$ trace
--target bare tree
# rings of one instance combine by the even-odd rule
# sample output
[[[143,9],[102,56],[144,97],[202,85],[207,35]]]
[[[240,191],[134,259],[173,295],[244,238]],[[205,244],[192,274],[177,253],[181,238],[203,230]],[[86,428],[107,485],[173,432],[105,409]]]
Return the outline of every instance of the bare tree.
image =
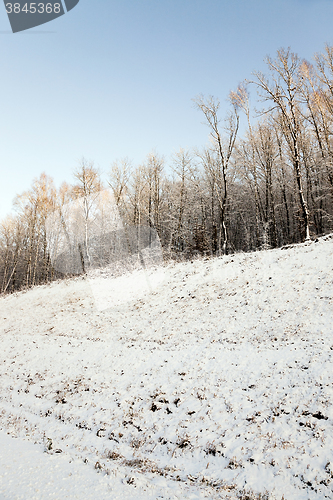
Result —
[[[1,283],[1,292],[4,293],[9,289],[13,291],[16,287],[16,275],[21,253],[24,247],[24,243],[25,233],[21,218],[22,217],[8,217],[3,221],[1,222],[0,229],[0,245],[1,263],[0,267]]]
[[[143,171],[143,177],[146,183],[147,203],[147,211],[148,225],[155,228],[159,235],[160,231],[160,220],[161,198],[161,189],[162,175],[164,167],[164,159],[157,154],[153,152],[148,155]]]
[[[74,186],[73,190],[75,194],[76,198],[81,198],[83,203],[83,213],[84,235],[84,240],[85,250],[89,265],[91,261],[91,258],[89,252],[89,227],[91,223],[91,219],[93,216],[92,210],[94,206],[94,202],[102,188],[99,172],[94,166],[93,162],[89,162],[83,158],[80,163],[79,167],[74,172],[74,176],[77,180],[78,184]],[[81,260],[83,260],[82,249],[80,249]]]
[[[272,77],[270,82],[261,72],[255,73],[257,80],[254,82],[260,90],[262,96],[273,104],[269,111],[277,109],[281,116],[281,122],[283,133],[288,144],[295,173],[299,199],[302,212],[304,237],[306,241],[310,239],[310,216],[307,202],[304,194],[301,169],[300,138],[300,122],[301,118],[300,107],[300,81],[299,76],[300,60],[296,54],[292,53],[288,50],[281,49],[277,53],[277,57],[275,61],[267,57],[267,64]]]
[[[206,99],[201,95],[193,100],[197,108],[203,112],[209,127],[214,148],[217,154],[217,162],[209,162],[210,173],[214,180],[214,186],[219,204],[220,210],[219,235],[218,244],[220,253],[227,254],[228,236],[226,218],[226,214],[228,194],[227,173],[228,168],[235,143],[239,126],[239,116],[237,110],[237,106],[231,98],[233,109],[231,113],[227,116],[225,130],[227,134],[226,140],[223,139],[220,129],[220,119],[218,115],[220,104],[219,100],[211,96]]]
[[[129,183],[132,167],[130,160],[127,157],[119,161],[115,161],[112,165],[111,169],[107,183],[111,188],[114,196],[115,202],[117,207],[120,208],[125,205],[124,201],[129,188]]]
[[[179,180],[176,183],[174,187],[176,189],[178,199],[176,205],[177,206],[176,225],[175,230],[172,235],[173,246],[179,251],[183,252],[187,243],[187,239],[184,216],[185,216],[186,204],[188,197],[188,180],[190,172],[190,167],[192,158],[190,153],[181,148],[174,156],[172,168]]]
[[[25,286],[32,286],[36,283],[37,275],[42,268],[42,275],[46,281],[50,265],[47,246],[46,229],[45,225],[48,214],[53,210],[55,205],[56,191],[53,183],[53,179],[43,173],[39,178],[34,180],[31,189],[16,197],[14,201],[14,205],[24,225],[26,237],[25,240],[26,247],[20,250],[22,264],[24,260],[25,272]]]
[[[144,167],[140,164],[133,172],[131,181],[130,186],[130,192],[129,199],[132,206],[132,216],[131,220],[132,224],[136,225],[140,225],[143,223],[144,205],[145,186],[145,182],[143,178],[143,171]]]

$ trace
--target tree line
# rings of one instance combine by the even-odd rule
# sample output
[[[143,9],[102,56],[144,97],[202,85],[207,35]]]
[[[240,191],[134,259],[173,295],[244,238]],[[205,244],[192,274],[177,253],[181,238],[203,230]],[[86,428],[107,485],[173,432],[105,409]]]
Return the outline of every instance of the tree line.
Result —
[[[56,279],[64,276],[53,268],[50,256],[51,245],[46,226],[50,214],[61,210],[68,203],[80,197],[85,199],[108,188],[112,191],[114,200],[124,226],[147,226],[157,231],[165,259],[190,259],[197,255],[217,256],[233,252],[267,249],[302,241],[332,231],[333,217],[333,48],[327,45],[323,52],[315,55],[312,63],[300,58],[289,49],[278,50],[275,58],[266,58],[267,73],[256,72],[252,81],[246,81],[228,96],[230,108],[225,117],[220,116],[220,102],[217,98],[200,96],[194,99],[194,103],[208,127],[210,135],[209,146],[193,150],[179,150],[167,164],[164,158],[155,152],[150,153],[141,165],[133,166],[127,158],[114,162],[106,180],[102,182],[100,173],[93,163],[83,159],[74,173],[73,184],[63,183],[57,190],[52,179],[44,173],[34,181],[30,189],[14,198],[15,215],[9,216],[0,223],[0,292],[10,292]],[[239,138],[240,116],[246,120],[246,132]],[[256,108],[252,109],[249,95],[256,90]],[[90,211],[87,203],[84,210]]]

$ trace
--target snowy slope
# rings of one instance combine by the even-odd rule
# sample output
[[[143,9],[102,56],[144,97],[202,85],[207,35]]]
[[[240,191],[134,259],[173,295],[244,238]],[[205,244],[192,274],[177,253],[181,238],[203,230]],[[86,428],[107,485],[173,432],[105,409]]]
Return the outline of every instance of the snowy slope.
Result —
[[[9,444],[8,436],[0,432],[0,499],[77,498],[68,488],[68,496],[47,494],[48,474],[40,472],[37,495],[16,482],[12,448],[21,445],[26,467],[48,470],[55,466],[77,468],[71,483],[79,498],[93,498],[92,473],[101,489],[98,498],[246,498],[245,492],[253,492],[250,498],[266,498],[292,500],[333,498],[333,377],[332,366],[333,344],[333,234],[311,243],[288,248],[166,266],[164,282],[152,293],[146,292],[141,298],[101,311],[96,308],[89,282],[79,278],[0,298],[0,429],[19,439]],[[36,443],[35,454],[25,449],[31,445],[21,439]]]

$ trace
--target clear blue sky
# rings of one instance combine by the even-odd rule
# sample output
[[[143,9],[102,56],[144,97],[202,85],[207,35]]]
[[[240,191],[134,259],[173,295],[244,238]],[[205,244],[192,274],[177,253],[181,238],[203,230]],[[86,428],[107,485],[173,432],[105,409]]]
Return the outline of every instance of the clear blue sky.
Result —
[[[314,53],[323,50],[325,42],[333,45],[333,0],[81,0],[72,11],[50,23],[26,32],[11,34],[4,6],[0,4],[0,42],[1,46],[0,111],[1,144],[0,149],[0,218],[10,211],[14,196],[30,187],[32,180],[43,171],[52,176],[58,186],[63,180],[72,181],[72,172],[82,156],[93,160],[102,171],[107,171],[114,160],[127,156],[136,164],[141,163],[153,148],[168,159],[177,149],[204,145],[207,141],[208,131],[199,112],[194,109],[191,99],[200,93],[218,97],[226,109],[228,93],[255,70],[265,70],[264,59],[266,55],[274,56],[277,49],[289,46],[302,57],[310,60]]]

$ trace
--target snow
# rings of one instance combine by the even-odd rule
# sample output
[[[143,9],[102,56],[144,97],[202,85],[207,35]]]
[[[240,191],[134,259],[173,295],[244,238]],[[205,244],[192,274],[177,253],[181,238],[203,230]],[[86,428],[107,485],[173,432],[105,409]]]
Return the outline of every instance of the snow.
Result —
[[[80,277],[0,298],[0,499],[89,498],[181,499],[218,498],[260,498],[295,500],[333,498],[333,379],[332,366],[333,344],[332,328],[333,234],[316,241],[281,249],[166,265],[158,275],[154,288],[133,286],[133,298],[119,289],[118,300],[106,309],[92,289],[91,280]],[[113,279],[129,290],[136,274]]]

